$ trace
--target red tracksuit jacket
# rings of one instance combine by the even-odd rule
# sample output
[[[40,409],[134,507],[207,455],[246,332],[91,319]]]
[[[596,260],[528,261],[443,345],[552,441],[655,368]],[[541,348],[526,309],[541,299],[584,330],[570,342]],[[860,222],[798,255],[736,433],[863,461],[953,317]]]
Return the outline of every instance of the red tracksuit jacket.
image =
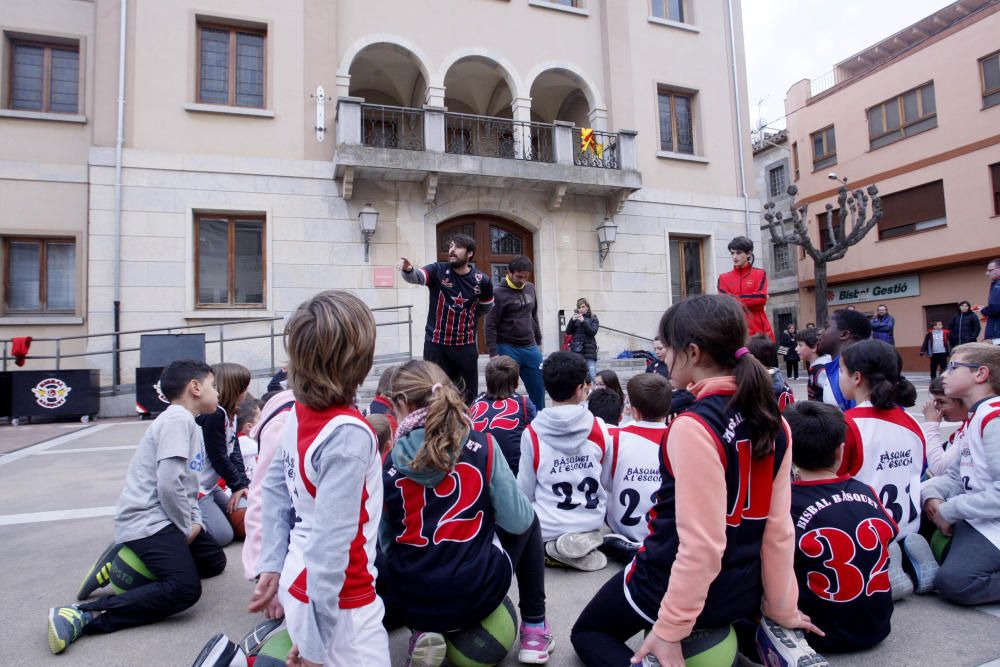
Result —
[[[720,275],[718,281],[718,292],[728,294],[739,300],[747,312],[747,322],[750,336],[761,334],[767,335],[773,342],[775,338],[765,308],[768,296],[768,280],[765,270],[748,265],[741,269],[735,268],[731,271]]]

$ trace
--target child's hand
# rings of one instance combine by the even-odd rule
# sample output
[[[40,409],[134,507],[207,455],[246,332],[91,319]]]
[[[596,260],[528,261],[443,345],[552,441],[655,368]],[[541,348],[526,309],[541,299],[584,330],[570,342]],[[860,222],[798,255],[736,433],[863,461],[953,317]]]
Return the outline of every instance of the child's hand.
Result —
[[[193,542],[202,531],[203,528],[201,524],[193,524],[190,532],[186,539],[186,543],[189,545]]]
[[[651,630],[637,652],[629,661],[633,664],[641,664],[644,657],[649,654],[655,655],[661,667],[684,667],[685,663],[680,642],[671,642],[660,638]]]
[[[259,578],[254,590],[248,609],[249,612],[254,613],[266,610],[269,614],[272,608],[271,603],[276,600],[278,588],[279,574],[275,572],[266,572],[260,574]]]
[[[934,398],[928,398],[923,407],[923,412],[924,420],[928,422],[940,422],[942,419],[942,415],[934,404]]]
[[[230,498],[227,504],[227,513],[231,513],[237,508],[239,500],[246,497],[248,493],[248,488],[243,488],[238,491],[234,492]]]
[[[403,256],[396,265],[396,269],[408,273],[413,270],[414,267],[410,261]]]
[[[286,661],[286,667],[321,667],[322,663],[317,663],[306,660],[299,655],[297,645],[293,644]]]
[[[825,632],[824,632],[812,623],[810,617],[798,610],[799,619],[797,623],[791,625],[790,627],[800,629],[817,635],[821,637],[825,637]]]
[[[924,511],[926,515],[945,536],[952,536],[952,525],[945,520],[941,515],[939,511],[939,506],[945,501],[935,498],[927,500],[924,504]]]

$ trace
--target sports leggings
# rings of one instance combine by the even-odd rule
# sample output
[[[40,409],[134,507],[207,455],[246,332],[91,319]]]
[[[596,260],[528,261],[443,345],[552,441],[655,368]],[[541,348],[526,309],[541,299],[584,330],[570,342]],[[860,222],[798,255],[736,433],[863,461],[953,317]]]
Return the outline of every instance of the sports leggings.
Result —
[[[624,643],[639,632],[651,627],[650,623],[636,613],[625,597],[624,590],[624,571],[616,574],[604,584],[580,615],[571,631],[571,640],[577,654],[587,667],[621,667],[628,664],[635,652]]]
[[[544,546],[542,539],[539,521],[536,515],[528,530],[518,535],[508,533],[497,527],[497,533],[501,543],[510,557],[518,583],[519,595],[519,606],[522,622],[540,623],[545,620]]]

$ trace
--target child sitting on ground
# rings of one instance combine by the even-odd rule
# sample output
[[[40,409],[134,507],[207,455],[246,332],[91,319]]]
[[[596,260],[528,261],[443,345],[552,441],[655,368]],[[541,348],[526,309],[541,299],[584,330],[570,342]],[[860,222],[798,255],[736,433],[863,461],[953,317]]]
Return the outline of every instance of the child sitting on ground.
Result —
[[[824,389],[828,384],[826,373],[826,364],[830,362],[831,358],[828,354],[820,355],[817,350],[819,335],[819,331],[814,327],[808,327],[796,333],[796,351],[800,359],[807,363],[807,400],[824,402]]]
[[[207,461],[201,431],[194,420],[196,415],[215,412],[218,400],[212,369],[201,361],[174,361],[166,367],[160,377],[160,389],[171,404],[146,430],[131,461],[115,516],[115,542],[94,565],[78,592],[78,599],[86,599],[92,592],[108,583],[104,573],[122,545],[129,547],[152,574],[154,580],[120,594],[105,596],[94,602],[50,608],[48,623],[48,641],[51,652],[58,654],[83,634],[107,633],[160,620],[193,606],[201,596],[200,579],[220,574],[226,566],[226,557],[221,547],[204,530],[197,498],[199,473]]]
[[[795,570],[799,585],[799,608],[818,626],[825,629],[825,638],[811,633],[805,636],[812,647],[821,652],[857,651],[872,648],[890,634],[893,603],[886,564],[889,546],[898,531],[896,524],[868,485],[846,475],[837,475],[844,448],[846,425],[843,414],[834,406],[810,401],[792,405],[784,413],[794,444],[792,456],[799,475],[792,488],[791,514],[795,527]]]
[[[619,426],[622,416],[622,403],[619,395],[609,388],[597,388],[591,392],[587,402],[587,410],[600,419],[610,428]]]
[[[968,409],[961,399],[948,397],[945,393],[943,374],[931,380],[928,391],[930,395],[923,408],[924,421],[921,425],[925,436],[926,444],[927,470],[933,475],[944,475],[954,462],[960,458],[962,445],[961,440],[964,435],[968,421]],[[961,424],[946,440],[942,437],[940,424],[942,420]]]
[[[519,383],[519,364],[512,357],[502,355],[491,358],[485,369],[486,392],[480,395],[470,407],[470,416],[473,427],[476,431],[489,434],[497,441],[515,477],[519,469],[521,436],[525,428],[535,417],[537,410],[530,398],[516,393]]]
[[[240,450],[248,480],[252,481],[259,456],[259,446],[256,440],[249,435],[259,420],[261,412],[260,404],[257,400],[250,398],[244,398],[237,407],[237,431]]]
[[[376,390],[376,394],[365,412],[365,416],[380,414],[385,415],[389,422],[391,430],[394,433],[398,424],[394,408],[391,401],[391,389],[393,380],[399,368],[398,364],[384,369],[380,375]]]
[[[544,386],[553,403],[538,414],[522,435],[518,486],[531,501],[540,523],[547,556],[557,563],[587,571],[602,570],[607,564],[607,557],[597,549],[603,542],[600,531],[606,513],[607,485],[610,473],[610,438],[606,426],[583,405],[588,377],[587,362],[579,355],[565,350],[549,354],[542,367]]]
[[[620,423],[624,420],[630,420],[629,406],[628,397],[622,386],[617,374],[612,370],[607,369],[598,372],[594,378],[593,389],[607,388],[617,394],[622,406],[621,414],[616,423]]]
[[[662,482],[659,467],[659,449],[666,433],[666,417],[670,410],[672,392],[668,381],[659,374],[647,373],[634,376],[628,381],[627,388],[634,422],[612,431],[612,453],[610,482],[608,489],[607,523],[613,533],[604,536],[603,552],[619,562],[627,563],[634,557],[648,531],[646,516],[653,504],[653,497]]]
[[[393,432],[386,414],[371,414],[366,417],[366,420],[374,431],[378,441],[379,451],[383,461],[384,462],[393,444]]]
[[[962,443],[960,457],[944,474],[926,481],[922,489],[923,511],[944,535],[951,537],[950,548],[937,574],[935,585],[941,596],[957,604],[976,605],[1000,601],[1000,398],[1000,346],[983,343],[968,343],[956,347],[948,364],[944,382],[945,390],[949,397],[962,400],[970,409],[970,417]]]
[[[794,394],[778,366],[777,346],[767,335],[757,335],[750,338],[747,345],[749,352],[760,361],[768,371],[772,381],[773,390],[779,406],[779,410],[783,411],[786,407],[794,402]]]

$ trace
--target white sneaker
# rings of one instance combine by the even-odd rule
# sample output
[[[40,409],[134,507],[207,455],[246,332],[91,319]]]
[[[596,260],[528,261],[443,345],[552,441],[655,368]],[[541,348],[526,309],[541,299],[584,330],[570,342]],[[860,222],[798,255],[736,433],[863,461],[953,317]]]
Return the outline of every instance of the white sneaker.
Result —
[[[560,554],[566,558],[573,559],[583,558],[603,544],[603,538],[599,530],[595,530],[581,533],[567,533],[554,540]]]
[[[763,616],[755,639],[761,657],[767,667],[829,667],[828,661],[813,650],[806,640],[802,630],[785,628],[768,618]]]
[[[550,541],[545,544],[545,554],[548,559],[564,566],[583,571],[598,571],[604,569],[607,565],[607,558],[605,554],[595,549],[579,558],[572,558],[567,556],[560,551],[557,545],[557,541]]]
[[[889,557],[888,570],[892,599],[895,601],[910,595],[914,592],[914,587],[913,582],[909,575],[903,570],[903,558],[901,549],[898,542],[892,542],[889,546]]]
[[[411,636],[409,647],[409,654],[406,667],[440,667],[446,658],[447,646],[444,636],[439,633],[414,631]]]
[[[917,582],[914,590],[918,593],[924,593],[931,592],[934,588],[934,583],[939,567],[930,546],[924,537],[916,532],[905,537],[902,542],[902,549],[914,570]]]

